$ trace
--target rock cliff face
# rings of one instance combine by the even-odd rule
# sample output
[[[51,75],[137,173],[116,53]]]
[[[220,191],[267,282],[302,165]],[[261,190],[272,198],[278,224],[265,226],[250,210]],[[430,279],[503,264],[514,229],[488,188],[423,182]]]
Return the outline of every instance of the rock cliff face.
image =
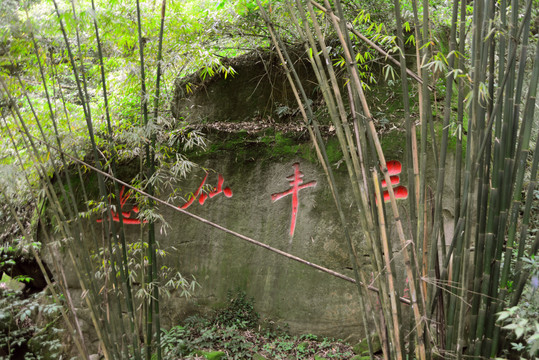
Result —
[[[278,118],[279,107],[295,108],[287,82],[270,55],[264,63],[256,57],[237,60],[237,76],[203,81],[193,78],[179,82],[173,109],[175,115],[204,128],[211,143],[206,152],[195,154],[190,158],[202,166],[182,183],[178,192],[186,197],[175,205],[212,222],[265,244],[353,278],[352,265],[343,231],[325,175],[317,160],[305,130],[290,110],[289,119]],[[312,333],[323,336],[354,340],[363,337],[358,302],[357,288],[351,283],[292,260],[193,219],[170,208],[162,206],[159,210],[170,226],[165,233],[157,231],[157,240],[166,253],[164,264],[188,277],[194,276],[200,285],[189,300],[172,291],[171,298],[162,300],[163,326],[178,324],[189,315],[208,312],[225,305],[229,291],[242,290],[255,299],[255,309],[261,314],[261,318],[283,326],[287,324],[291,333]],[[350,209],[347,220],[362,272],[368,281],[378,275],[372,273],[368,254],[352,199],[348,176],[343,166],[339,168],[341,153],[330,131],[326,131],[328,152],[333,164],[344,207]],[[404,162],[404,152],[398,144],[403,140],[401,132],[385,133],[386,159]],[[389,237],[393,242],[399,283],[406,297],[406,282],[394,228],[389,224]],[[134,222],[125,226],[132,242],[140,238],[140,226]],[[452,194],[447,195],[444,216],[449,224],[452,220]],[[186,82],[198,82],[196,91],[187,95],[182,89]],[[406,173],[402,172],[393,186],[407,187]],[[403,223],[408,226],[406,202],[401,201]],[[135,204],[127,202],[124,211],[133,213]],[[303,76],[311,76],[305,67]],[[70,283],[76,285],[76,280],[71,278]]]
[[[205,311],[224,303],[229,290],[241,289],[255,299],[255,308],[266,318],[281,324],[288,323],[292,332],[309,332],[322,335],[345,338],[353,334],[358,335],[360,315],[357,311],[356,288],[350,283],[284,257],[208,226],[201,224],[171,210],[163,209],[163,215],[173,225],[167,235],[158,239],[163,247],[174,246],[177,250],[169,251],[165,263],[178,269],[185,275],[194,275],[201,286],[190,301],[170,301],[165,311],[178,319],[194,311]],[[325,176],[317,165],[298,157],[273,161],[252,161],[239,163],[227,157],[209,159],[204,165],[215,170],[206,177],[205,173],[196,174],[189,183],[194,192],[204,182],[218,189],[221,178],[229,193],[199,195],[187,210],[218,224],[273,247],[352,277],[350,260]],[[362,252],[361,229],[351,220],[356,247]]]
[[[287,78],[276,53],[265,51],[256,51],[222,63],[227,67],[232,67],[237,74],[217,74],[213,77],[207,77],[201,78],[198,73],[184,78],[178,79],[171,108],[173,115],[178,119],[184,119],[191,123],[230,121],[235,122],[250,120],[258,116],[264,118],[268,116],[275,117],[277,108],[296,108],[297,104],[293,93],[288,84]],[[310,65],[300,50],[291,50],[291,55],[299,76],[304,79],[311,79],[305,84],[308,97],[314,98],[320,94],[316,90],[315,78]]]
[[[194,174],[183,190],[195,193],[203,183],[219,189],[220,180],[230,193],[198,195],[187,210],[258,241],[351,277],[352,267],[342,228],[324,172],[317,162],[306,131],[293,116],[293,109],[297,107],[286,77],[275,56],[251,54],[230,63],[238,73],[233,77],[218,77],[204,81],[194,77],[178,81],[172,110],[176,117],[212,130],[211,137],[218,150],[201,157],[202,165],[216,172]],[[161,245],[174,246],[177,250],[170,252],[166,262],[186,275],[194,275],[201,286],[192,299],[169,301],[165,311],[178,319],[197,311],[206,311],[224,303],[229,290],[242,289],[255,299],[255,306],[262,316],[283,325],[287,323],[293,333],[311,333],[340,338],[361,338],[359,307],[355,285],[256,246],[210,227],[199,224],[167,209],[163,209],[165,216],[173,225],[167,236],[160,239]],[[350,211],[349,223],[353,239],[364,273],[370,276],[370,261],[364,247],[363,236],[355,211]],[[315,105],[320,103],[308,64],[297,55],[296,66]],[[336,170],[339,188],[344,197],[345,206],[352,206],[347,174],[343,168]],[[333,140],[327,140],[336,164],[340,159],[340,151]],[[236,136],[231,140],[225,132],[243,130],[245,137],[243,142]],[[196,87],[192,94],[185,92],[187,85]],[[273,132],[259,131],[267,128],[268,122]],[[396,151],[391,156],[402,157],[402,152]]]
[[[291,136],[278,132],[245,135],[245,141],[235,146],[229,143],[224,131],[238,131],[231,123],[241,122],[245,131],[265,129],[264,124],[273,123],[278,127],[287,122],[289,127],[298,123],[289,117],[297,106],[285,75],[274,54],[249,54],[230,63],[238,73],[233,77],[218,77],[204,81],[194,76],[178,82],[172,110],[175,116],[209,128],[218,122],[220,131],[213,132],[211,137],[219,150],[201,157],[202,165],[213,172],[196,172],[183,189],[198,195],[186,210],[268,245],[352,277],[352,267],[340,223],[322,168],[318,166],[305,129],[294,125],[295,135]],[[165,311],[178,320],[194,312],[203,312],[224,304],[228,291],[243,290],[255,299],[255,308],[265,318],[281,325],[287,324],[293,333],[311,333],[343,338],[360,336],[357,290],[354,285],[187,218],[167,208],[162,212],[172,225],[167,235],[159,239],[162,246],[172,246],[178,249],[169,252],[166,262],[186,275],[194,275],[201,286],[190,300],[176,299],[167,303]],[[355,244],[361,255],[363,246],[361,231],[355,219],[349,218]],[[302,64],[301,56],[296,56],[297,68],[304,79],[314,78],[310,72],[308,63]],[[346,193],[346,175],[342,171],[340,188]],[[308,84],[313,100],[318,96],[313,82]],[[210,185],[209,192],[196,194],[202,184]],[[195,91],[189,94],[185,90],[188,86]],[[212,187],[222,191],[210,192]]]

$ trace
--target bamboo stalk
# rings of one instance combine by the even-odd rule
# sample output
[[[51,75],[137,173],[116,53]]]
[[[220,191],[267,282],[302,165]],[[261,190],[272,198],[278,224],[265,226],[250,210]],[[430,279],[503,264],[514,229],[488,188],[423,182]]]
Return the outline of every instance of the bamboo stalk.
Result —
[[[144,50],[144,41],[142,35],[142,29],[140,1],[136,0],[139,53],[140,67],[141,99],[143,124],[147,129],[149,124],[145,69]],[[146,285],[152,294],[154,278],[153,266],[155,258],[155,226],[153,221],[149,221],[148,228],[148,242],[147,253],[148,263],[145,268],[146,276]],[[151,360],[153,343],[153,326],[154,304],[151,296],[146,296],[144,305],[146,321],[145,346],[146,351],[145,354],[147,360]],[[154,170],[154,162],[153,147],[155,143],[153,134],[151,143],[146,142],[145,149],[146,156],[144,162],[144,166],[141,166],[141,174],[145,179],[149,179],[153,174]],[[148,183],[148,193],[153,195],[154,191],[152,183]],[[153,203],[150,199],[149,207],[153,209]],[[162,32],[161,34],[160,45],[162,45]],[[161,330],[157,328],[157,333]],[[154,117],[153,121],[157,120]]]
[[[61,206],[54,189],[45,169],[41,164],[41,158],[33,140],[30,144],[26,144],[26,147],[32,149],[30,153],[38,165],[38,172],[44,180],[45,178],[46,185],[45,189],[46,195],[55,205],[52,209],[57,210],[56,215],[60,222],[60,229],[66,238],[75,238],[76,242],[80,242],[77,236],[79,234],[75,231],[75,237],[68,235],[70,232],[69,228]],[[18,124],[16,124],[20,133],[24,133],[28,136],[21,139],[26,143],[32,138],[23,120],[18,111],[17,107],[11,108],[14,119],[16,113],[24,130],[22,130]],[[24,164],[21,158],[12,134],[4,118],[3,119],[5,124],[5,128],[14,147],[20,166],[23,168]],[[74,268],[77,273],[81,288],[86,289],[84,285],[84,278],[79,272],[77,264],[75,262],[70,248],[67,248],[73,262]],[[0,77],[0,83],[4,88],[8,97],[12,96]],[[45,272],[44,267],[40,266],[41,270],[47,280],[49,275]],[[97,328],[97,321],[94,315],[95,309],[92,313],[92,319]],[[44,233],[49,244],[51,242],[46,230],[45,228],[43,232]],[[98,337],[106,344],[107,340],[102,337],[98,330]],[[54,165],[54,170],[58,179],[60,178]],[[30,188],[32,187],[26,175],[26,180]],[[68,199],[67,195],[64,192],[64,200]],[[95,294],[90,288],[90,295]],[[36,258],[36,261],[41,262],[40,258]],[[37,256],[37,252],[34,251],[34,256]],[[85,265],[86,261],[82,261],[83,265]],[[87,358],[87,353],[83,352],[82,355],[86,354]],[[69,203],[66,208],[70,208]],[[44,227],[43,223],[41,222],[42,227]],[[38,197],[34,196],[34,200]],[[88,304],[92,308],[91,303]],[[87,297],[87,303],[89,298]],[[84,349],[81,344],[82,349]]]
[[[93,20],[94,28],[96,36],[96,41],[98,52],[99,61],[103,94],[105,113],[105,117],[107,125],[109,144],[109,150],[112,156],[109,162],[112,174],[117,174],[116,163],[117,154],[115,148],[112,144],[113,129],[110,118],[108,96],[104,62],[99,30],[96,17],[94,17]],[[116,207],[121,209],[120,196],[120,189],[116,183],[114,183],[114,192],[116,200]],[[125,236],[123,226],[123,214],[119,213],[120,227],[120,235],[121,237]],[[123,321],[120,321],[120,326],[122,337],[125,333]],[[113,276],[114,289],[119,289],[116,278],[116,276]],[[118,316],[121,316],[122,312],[120,303],[118,301]],[[116,274],[114,262],[111,262],[113,274]],[[95,13],[96,10],[94,1],[92,0],[92,8]],[[109,253],[111,257],[113,256],[109,241]],[[112,226],[113,236],[116,237],[114,228]],[[112,321],[113,325],[116,321]]]
[[[519,239],[519,245],[515,267],[514,283],[517,284],[513,293],[510,306],[516,306],[522,294],[529,272],[525,273],[522,273],[522,257],[524,256],[524,252],[530,219],[530,215],[534,199],[533,192],[537,185],[537,176],[539,164],[539,137],[537,138],[535,148],[533,161],[530,172],[530,180],[526,194],[526,201],[522,218]],[[533,246],[528,256],[532,256],[537,252],[537,247],[534,251]],[[539,75],[532,76],[532,86],[539,76]],[[536,48],[536,59],[539,53]],[[537,60],[534,64],[538,62]]]
[[[157,122],[160,96],[160,91],[162,52],[163,39],[166,8],[166,0],[162,0],[161,9],[161,15],[157,63],[156,95],[155,96],[153,119]],[[157,360],[162,360],[160,316],[159,286],[153,286],[153,292],[152,301],[155,314],[156,339],[157,355]],[[150,253],[151,262],[152,266],[151,271],[153,280],[158,278],[157,251],[155,241],[155,231],[154,224],[151,223],[149,243],[148,249]],[[156,140],[155,135],[153,133],[151,147],[152,151],[150,165],[150,172],[152,175],[155,171],[155,158],[153,154]],[[154,206],[153,201],[150,201],[150,206]]]
[[[427,231],[426,180],[427,143],[428,133],[428,117],[430,113],[430,94],[428,90],[424,85],[428,84],[428,80],[422,82],[418,89],[419,114],[421,127],[420,132],[421,138],[419,158],[419,180],[417,184],[417,215],[418,215],[416,244],[417,250],[417,256],[421,261],[420,272],[425,278],[427,275]],[[422,67],[428,56],[424,38],[427,34],[424,29],[420,31],[421,28],[419,19],[417,1],[413,0],[412,4],[414,20],[416,53],[416,63],[418,75],[423,78],[424,74]],[[426,294],[426,284],[421,284],[421,290]],[[424,23],[428,22],[428,17],[424,21]]]
[[[35,54],[38,61],[42,83],[45,90],[50,117],[54,130],[58,148],[62,148],[62,146],[58,129],[47,86],[36,43],[32,31],[31,33]],[[71,180],[68,171],[69,167],[62,153],[60,155],[61,162],[63,163],[64,173],[72,205],[69,204],[65,207],[69,210],[71,218],[75,218],[78,213],[77,204],[74,193]],[[86,254],[90,253],[84,241],[81,241],[76,235],[77,243],[76,248],[80,249],[82,262],[85,270],[85,279],[92,279],[93,277],[91,267],[87,260]],[[32,109],[36,123],[40,129],[42,136],[44,136],[39,119],[32,106],[27,94],[26,96],[29,104]],[[97,298],[95,294],[97,293],[93,281],[84,280],[86,283],[85,287],[91,287],[94,300]],[[60,176],[56,176],[60,184],[60,190],[64,192],[64,187]],[[76,222],[79,226],[79,233],[84,233],[80,223],[81,222]],[[95,241],[95,233],[93,228],[91,228],[92,237]],[[66,203],[68,198],[65,192],[63,193]],[[78,169],[79,176],[82,176],[80,172],[80,167],[77,167]],[[22,82],[19,77],[19,82],[23,89]],[[71,205],[74,208],[71,211]],[[107,344],[106,340],[103,344]],[[108,347],[112,344],[108,343]],[[86,197],[85,191],[84,196]]]
[[[61,307],[62,316],[70,332],[70,336],[72,337],[76,347],[82,357],[86,359],[88,358],[88,353],[82,337],[80,341],[75,335],[75,330],[63,307]],[[53,297],[58,304],[61,303],[54,289],[48,273],[45,268],[38,253],[32,244],[30,244],[31,252],[35,259],[45,279]],[[25,239],[31,239],[32,237],[27,233],[26,229],[22,224],[22,223],[8,198],[5,194],[3,189],[0,188],[0,194],[6,198],[6,202],[21,231],[25,234]],[[2,119],[4,123],[4,127],[8,134],[8,136],[13,145],[17,159],[24,174],[24,163],[21,158],[12,133],[2,113]],[[32,188],[29,180],[27,174],[25,174],[25,179],[30,189]],[[34,202],[37,203],[34,193],[32,192]]]
[[[284,47],[274,32],[269,18],[259,2],[258,3],[261,14],[269,28],[273,43],[275,44],[278,54],[284,67],[290,84],[292,88],[301,112],[308,126],[309,132],[317,150],[317,153],[326,173],[339,215],[345,232],[345,236],[356,279],[357,288],[359,295],[359,303],[369,346],[369,350],[372,356],[372,346],[370,343],[370,337],[366,329],[367,325],[365,307],[359,278],[358,265],[349,233],[337,190],[329,162],[324,147],[320,145],[323,144],[317,124],[298,76],[293,67],[290,70],[286,64],[293,64],[288,55]],[[308,116],[303,107],[303,102],[300,100],[296,85],[297,84],[308,110]],[[310,126],[311,122],[314,128],[315,137]],[[313,66],[316,74],[317,68]],[[292,74],[294,77],[294,82],[292,79]]]
[[[395,284],[394,265],[390,258],[391,249],[386,232],[385,219],[385,215],[383,211],[383,201],[380,189],[380,183],[376,171],[372,171],[375,192],[377,201],[378,217],[380,224],[381,233],[380,235],[383,248],[385,264],[387,275],[391,305],[393,332],[392,340],[395,341],[395,354],[397,359],[404,359],[404,345],[402,341],[402,335],[400,331],[401,323],[401,316],[400,305],[397,300],[398,294]]]
[[[54,299],[57,304],[61,304],[60,299],[56,291],[38,254],[33,245],[30,245],[30,249],[45,279],[49,289]],[[12,215],[16,221],[20,229],[25,235],[26,238],[30,239],[31,235],[27,233],[27,232],[24,226],[21,222],[16,212],[9,201],[7,201],[10,211]],[[72,336],[72,338],[79,353],[84,359],[90,359],[83,345],[76,336]],[[63,306],[60,306],[60,311],[65,323],[68,328],[70,334],[74,334],[75,330],[72,325]],[[0,194],[4,195],[3,194],[3,190],[0,188]]]
[[[464,193],[468,203],[478,199],[476,188],[479,182],[475,177],[477,173],[473,173],[472,168],[477,169],[480,162],[481,157],[473,157],[477,152],[480,129],[480,114],[479,87],[475,85],[472,89],[472,101],[469,108],[469,117],[468,136],[466,158],[466,183],[470,185]],[[467,293],[468,279],[473,278],[469,266],[469,252],[472,243],[472,239],[477,233],[476,225],[478,220],[477,215],[473,206],[468,206],[466,212],[466,222],[463,242],[464,242],[461,266],[461,279],[457,279],[460,283],[462,288],[461,295],[465,299]],[[473,73],[472,77],[475,84],[479,84],[481,77],[481,65],[483,53],[481,45],[482,37],[481,25],[484,15],[484,9],[483,5],[480,1],[474,9],[473,22],[472,55]],[[465,313],[469,310],[462,304],[459,309],[458,324],[454,338],[457,342],[456,346],[457,356],[459,360],[463,355],[464,347],[467,341],[466,339],[464,319]]]
[[[512,133],[516,125],[510,123],[515,119],[512,113],[508,110],[504,112],[501,128],[501,134],[500,149],[498,159],[503,159],[503,167],[500,169],[499,174],[504,188],[512,188],[514,177],[514,160],[513,156],[515,147],[514,135]],[[502,247],[505,241],[504,233],[509,215],[509,205],[510,191],[504,191],[499,204],[501,209],[498,224],[495,257],[494,267],[492,273],[492,282],[497,285],[500,280],[500,270]],[[509,47],[510,56],[504,80],[508,78],[507,83],[510,84],[515,70],[515,66],[514,55],[517,50],[516,42],[521,36],[528,20],[528,15],[531,8],[531,3],[529,0],[526,5],[525,15],[523,21],[515,32],[516,38],[511,39],[516,43]],[[499,331],[499,327],[492,320],[488,318],[486,328],[486,339],[488,340],[483,347],[482,353],[489,355],[497,351]],[[503,272],[508,270],[504,269],[501,274],[500,291],[498,292],[498,287],[491,287],[490,296],[498,299],[491,304],[492,311],[497,311],[501,310],[502,302],[506,295],[506,281]],[[513,14],[512,21],[516,29],[517,26],[517,15]],[[508,104],[503,104],[505,109]],[[515,110],[511,105],[511,110]],[[503,262],[507,261],[507,257]]]
[[[346,28],[356,36],[366,43],[370,47],[374,49],[384,57],[392,62],[396,65],[400,67],[402,62],[402,58],[400,61],[396,59],[368,38],[353,28],[353,26],[350,22],[346,22]],[[310,0],[310,3],[334,19],[338,22],[342,21],[340,17],[336,16],[332,11],[328,11],[328,9],[320,4],[314,0]],[[423,81],[420,76],[409,69],[406,69],[406,73],[412,78],[421,84]]]
[[[500,283],[500,293],[498,299],[497,313],[502,310],[507,292],[507,285],[510,278],[510,268],[513,248],[516,234],[517,216],[520,211],[521,200],[521,194],[523,185],[526,159],[529,151],[529,144],[531,135],[533,119],[537,90],[537,86],[539,82],[539,64],[534,63],[534,69],[528,93],[522,127],[518,146],[521,150],[516,156],[517,169],[516,180],[513,190],[513,202],[510,210],[509,221],[509,225],[504,262]],[[497,353],[500,330],[498,325],[494,330],[492,345],[489,353],[493,354]],[[524,19],[524,23],[527,23],[525,33],[525,37],[527,36],[530,17],[531,13],[527,13]],[[538,158],[536,152],[533,157]],[[536,60],[539,58],[536,53]],[[536,49],[539,50],[539,44]],[[536,174],[531,175],[536,177]]]
[[[133,351],[137,360],[139,358],[137,341],[135,328],[136,324],[134,320],[133,303],[130,280],[129,276],[125,276],[128,272],[127,265],[127,258],[125,242],[125,237],[123,229],[123,218],[120,212],[120,238],[118,246],[121,248],[121,258],[120,275],[123,279],[123,283],[126,287],[126,300],[132,332]],[[62,21],[60,17],[57,5],[55,1],[54,5],[59,19],[60,26],[66,43],[68,53],[77,82],[77,87],[80,99],[83,103],[83,109],[85,110],[86,120],[92,146],[94,150],[94,156],[97,161],[98,158],[95,143],[93,139],[93,133],[90,114],[89,107],[84,106],[85,102],[85,96],[82,95],[81,87],[78,78],[76,68],[73,61],[73,58]],[[100,190],[102,197],[105,197],[104,185],[100,176],[98,176],[100,186]],[[84,86],[86,87],[84,75],[83,77]],[[114,267],[114,261],[110,264]],[[100,167],[98,160],[96,164]],[[115,231],[112,226],[113,234]],[[116,238],[114,233],[112,237]],[[109,242],[109,253],[110,251],[110,244]],[[117,200],[119,203],[119,199],[117,196]]]
[[[367,123],[368,133],[374,144],[382,169],[386,183],[390,184],[390,180],[385,159],[367,103],[362,88],[359,76],[355,67],[351,66],[354,62],[347,45],[348,42],[344,39],[344,34],[338,32],[339,38],[344,50],[347,65],[352,76],[351,80],[355,87],[358,93]],[[415,320],[417,325],[420,359],[426,359],[425,345],[423,334],[422,314],[424,307],[423,303],[424,299],[416,289],[417,276],[413,252],[412,250],[409,255],[409,249],[406,249],[403,253],[408,276],[410,280],[410,289],[412,300]],[[407,240],[403,230],[398,208],[396,202],[394,191],[391,187],[388,187],[388,192],[390,196],[392,210],[396,225],[398,235],[403,249],[408,248],[413,242]],[[330,6],[326,0],[326,7]]]
[[[366,195],[359,182],[359,165],[358,160],[350,130],[346,123],[346,114],[337,82],[331,63],[328,52],[325,46],[322,33],[311,5],[307,3],[313,25],[317,34],[324,58],[324,63],[328,65],[327,68],[333,88],[334,94],[334,98],[338,105],[338,110],[333,112],[332,120],[335,126],[347,166],[350,178],[356,199],[360,209],[360,219],[364,229],[369,229],[365,233],[367,242],[372,249],[375,261],[374,265],[377,273],[381,272],[383,268],[383,264],[380,247],[374,239],[376,230],[373,224],[372,216],[368,210],[368,202]],[[386,285],[377,277],[378,288],[381,290],[381,302],[385,303],[389,297],[386,289]],[[318,77],[322,89],[326,88],[327,80],[324,75],[325,71],[315,69],[315,73],[320,75]],[[313,49],[313,57],[315,58],[318,69],[322,67],[323,62],[319,59],[314,42],[310,42]],[[324,94],[327,103],[332,103],[333,98],[329,93],[329,88]],[[387,318],[390,319],[390,315],[387,311],[387,307],[383,307]],[[302,9],[298,2],[298,9],[302,15]],[[307,23],[305,17],[303,22]],[[309,40],[313,41],[312,36]],[[353,246],[350,245],[353,252]]]
[[[477,189],[476,207],[477,211],[477,222],[474,229],[475,237],[473,269],[472,277],[473,283],[471,290],[480,294],[482,283],[489,284],[488,278],[485,282],[483,263],[489,259],[484,256],[485,242],[487,238],[486,230],[488,219],[488,208],[489,192],[491,141],[488,136],[485,152],[478,160],[476,181]],[[478,27],[479,40],[482,45],[477,44],[480,57],[474,72],[474,80],[483,83],[487,81],[487,75],[494,66],[493,62],[489,65],[489,59],[493,59],[494,54],[493,37],[486,37],[491,27],[481,26],[481,24],[492,24],[494,17],[494,4],[490,3],[485,9],[483,18],[479,20]],[[485,320],[485,313],[480,308],[481,296],[474,296],[472,300],[469,335],[470,348],[469,353],[479,357],[483,340],[480,332]],[[477,92],[479,98],[475,102],[476,119],[479,138],[487,134],[484,131],[487,114],[489,119],[492,115],[494,97],[489,98],[484,94]],[[496,194],[489,198],[494,199]],[[491,82],[494,78],[488,78]],[[477,327],[478,321],[481,326]]]
[[[451,103],[453,92],[454,71],[452,71],[447,75],[446,84],[446,90],[444,108],[444,115],[442,139],[440,150],[440,158],[438,162],[438,169],[436,185],[435,197],[434,201],[435,205],[432,236],[434,242],[436,243],[438,238],[443,239],[439,232],[443,232],[443,227],[442,206],[445,181],[445,169],[447,153],[449,133],[449,126],[451,115]],[[449,47],[448,66],[451,71],[454,67],[455,61],[454,51],[456,50],[456,29],[458,15],[459,1],[457,0],[453,2],[449,43]],[[433,295],[427,299],[428,309],[432,309],[435,302],[435,296]],[[443,258],[445,262],[445,251],[446,243],[441,243]]]

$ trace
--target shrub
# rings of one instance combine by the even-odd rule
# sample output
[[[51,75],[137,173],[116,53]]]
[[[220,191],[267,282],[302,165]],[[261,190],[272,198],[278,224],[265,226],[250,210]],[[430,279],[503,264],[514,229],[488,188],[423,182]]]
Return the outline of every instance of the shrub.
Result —
[[[252,329],[257,326],[260,316],[254,309],[254,303],[253,298],[247,298],[246,293],[242,291],[230,292],[229,290],[228,297],[228,305],[223,309],[218,312],[215,321],[216,324],[227,327],[235,326],[240,329]]]

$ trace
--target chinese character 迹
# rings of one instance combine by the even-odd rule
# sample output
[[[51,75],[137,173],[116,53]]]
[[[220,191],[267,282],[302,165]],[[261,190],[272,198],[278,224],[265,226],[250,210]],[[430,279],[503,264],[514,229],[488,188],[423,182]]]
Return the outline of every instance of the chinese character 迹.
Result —
[[[125,224],[141,224],[141,220],[135,218],[131,218],[131,211],[136,214],[140,213],[137,205],[134,205],[130,211],[124,211],[124,207],[131,194],[129,191],[124,197],[125,186],[122,186],[120,193],[120,211],[122,212],[123,222]],[[112,219],[115,223],[120,221],[118,213],[111,210]],[[102,219],[98,219],[97,222],[100,223],[104,220]],[[144,223],[147,223],[147,220],[144,220]]]

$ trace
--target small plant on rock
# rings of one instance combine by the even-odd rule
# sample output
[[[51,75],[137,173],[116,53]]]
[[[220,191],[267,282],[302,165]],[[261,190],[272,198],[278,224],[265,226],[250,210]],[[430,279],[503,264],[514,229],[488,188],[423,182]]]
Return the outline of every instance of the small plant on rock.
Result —
[[[216,324],[229,327],[234,326],[241,330],[254,328],[257,326],[260,316],[254,309],[254,303],[252,298],[248,299],[246,293],[242,291],[238,291],[234,293],[229,291],[228,296],[228,306],[218,312],[215,321]]]

